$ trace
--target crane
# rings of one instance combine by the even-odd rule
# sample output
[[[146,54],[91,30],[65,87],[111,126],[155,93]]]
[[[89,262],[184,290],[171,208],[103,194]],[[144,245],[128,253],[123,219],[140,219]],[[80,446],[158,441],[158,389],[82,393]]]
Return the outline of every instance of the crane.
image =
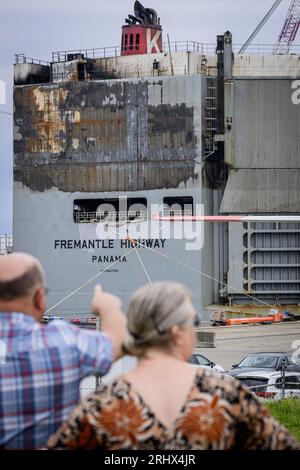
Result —
[[[300,24],[300,0],[292,0],[281,32],[279,36],[278,40],[273,52],[275,54],[288,54],[292,45],[292,44],[296,37]]]
[[[239,51],[238,54],[243,54],[248,47],[252,42],[266,22],[270,18],[281,2],[283,0],[276,0],[272,6],[258,25],[253,32]]]
[[[298,30],[300,25],[300,0],[292,0],[286,17],[284,23],[282,30],[280,34],[277,42],[273,50],[273,54],[289,54],[291,46],[297,35]],[[259,24],[250,36],[238,53],[240,54],[244,53],[253,40],[267,21],[270,18],[281,2],[283,0],[276,0]]]

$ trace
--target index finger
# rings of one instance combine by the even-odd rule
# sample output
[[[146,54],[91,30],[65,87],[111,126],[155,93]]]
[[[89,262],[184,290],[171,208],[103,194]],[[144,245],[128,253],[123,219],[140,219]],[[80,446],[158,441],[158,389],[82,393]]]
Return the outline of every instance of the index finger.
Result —
[[[101,294],[103,292],[102,287],[100,284],[96,284],[94,288],[94,292],[95,296],[97,294]]]

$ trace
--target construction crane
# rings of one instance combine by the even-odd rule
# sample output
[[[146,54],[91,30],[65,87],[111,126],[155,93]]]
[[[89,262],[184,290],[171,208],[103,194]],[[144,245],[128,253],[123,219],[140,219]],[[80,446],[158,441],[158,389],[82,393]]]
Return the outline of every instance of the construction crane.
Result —
[[[288,54],[293,43],[297,35],[298,30],[300,25],[300,0],[291,0],[291,2],[282,30],[280,34],[276,45],[273,51],[274,54]],[[245,51],[252,42],[267,21],[272,15],[280,4],[282,0],[276,0],[272,6],[258,25],[242,47],[238,53],[241,54],[245,52]]]
[[[297,35],[298,30],[300,25],[300,0],[292,0],[281,32],[279,36],[278,40],[273,52],[275,54],[288,54],[293,43]]]

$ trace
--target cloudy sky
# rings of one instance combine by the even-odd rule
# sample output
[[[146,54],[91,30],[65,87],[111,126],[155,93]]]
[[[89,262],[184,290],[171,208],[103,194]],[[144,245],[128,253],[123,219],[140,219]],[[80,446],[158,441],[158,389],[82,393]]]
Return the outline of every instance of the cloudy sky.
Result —
[[[6,104],[0,104],[0,234],[12,233],[12,118],[8,113],[12,113],[12,78],[14,57],[14,53],[23,53],[27,56],[47,60],[51,58],[51,51],[120,45],[120,29],[128,13],[133,13],[134,0],[25,0],[1,0],[0,7],[0,79],[6,83]],[[160,17],[165,37],[168,32],[171,41],[190,40],[214,44],[216,35],[228,30],[232,31],[235,43],[243,43],[274,2],[274,0],[145,0],[141,3],[157,10]],[[282,3],[257,37],[254,43],[264,43],[273,44],[277,39],[291,0],[282,0]]]

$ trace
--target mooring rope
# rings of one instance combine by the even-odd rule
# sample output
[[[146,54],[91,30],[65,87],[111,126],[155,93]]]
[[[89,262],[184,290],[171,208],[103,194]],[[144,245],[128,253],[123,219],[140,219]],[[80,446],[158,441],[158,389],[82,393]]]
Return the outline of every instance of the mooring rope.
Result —
[[[191,270],[209,279],[219,283],[225,287],[229,287],[237,292],[241,291],[237,288],[216,278],[215,278],[200,270],[177,259],[160,252],[143,244],[132,238],[128,235],[128,240],[134,245],[131,249],[123,255],[122,254],[121,259],[127,256],[133,251],[135,251],[140,263],[149,283],[152,284],[152,281],[148,272],[143,262],[139,253],[138,254],[137,246],[142,247],[160,256],[176,263],[181,266]],[[101,275],[120,260],[118,259],[112,263],[82,284],[76,289],[70,293],[54,305],[48,309],[45,313],[46,314],[51,311],[66,300],[75,294],[85,286]],[[243,295],[257,302],[270,308],[274,308],[274,305],[269,304],[260,299],[259,299],[252,295],[245,292],[243,292]],[[166,224],[159,229],[158,233],[166,226]],[[114,230],[113,231],[116,235],[120,234]],[[128,228],[127,231],[128,234]]]

